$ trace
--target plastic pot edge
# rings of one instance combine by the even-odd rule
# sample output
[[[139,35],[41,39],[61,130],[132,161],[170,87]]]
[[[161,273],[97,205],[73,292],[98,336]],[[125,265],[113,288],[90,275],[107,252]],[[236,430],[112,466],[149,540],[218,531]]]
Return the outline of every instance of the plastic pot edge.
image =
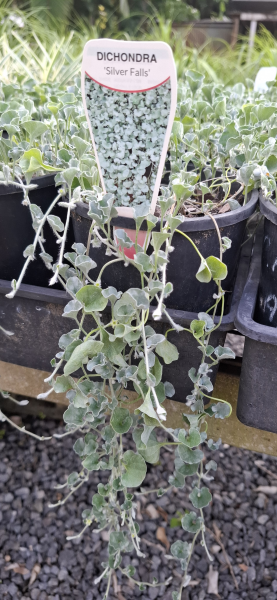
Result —
[[[235,325],[239,332],[253,340],[274,345],[277,345],[277,332],[276,328],[257,323],[253,318],[255,310],[258,292],[261,268],[263,237],[264,224],[262,222],[257,232],[250,267],[248,279],[245,285],[235,318]]]
[[[253,190],[251,193],[250,199],[245,206],[233,211],[219,215],[214,215],[219,228],[232,225],[240,222],[249,218],[254,212],[259,198],[259,194],[258,190]],[[213,220],[206,216],[207,217],[191,218],[187,218],[179,227],[180,230],[185,232],[202,231],[214,229],[215,227]],[[111,220],[112,226],[118,226],[131,229],[134,229],[134,220],[124,217],[117,217]],[[88,213],[88,205],[82,202],[80,202],[75,209],[76,214],[86,219],[91,220],[87,213]],[[159,231],[159,227],[160,219],[153,230],[154,231]],[[141,229],[147,229],[146,223],[142,223]]]
[[[223,316],[219,329],[222,331],[229,331],[234,327],[234,323],[237,310],[244,287],[248,272],[250,259],[250,253],[251,247],[249,241],[246,245],[248,248],[245,253],[241,255],[233,292],[230,311],[227,315]],[[63,291],[56,290],[49,288],[44,288],[23,283],[17,293],[17,297],[29,298],[33,300],[42,301],[55,304],[60,304],[65,305],[71,299],[70,295]],[[186,326],[193,320],[198,318],[198,313],[178,310],[169,308],[167,311],[171,318],[178,324]],[[0,280],[0,295],[8,294],[11,290],[11,285],[10,281]],[[150,307],[149,319],[153,320],[152,315],[156,307]],[[169,322],[163,313],[161,322]],[[220,318],[215,316],[215,323],[218,324]]]
[[[269,199],[265,199],[263,195],[260,192],[259,197],[259,204],[261,213],[269,220],[274,224],[277,225],[277,208]]]
[[[56,184],[55,183],[54,179],[58,171],[57,172],[32,179],[30,183],[35,184],[37,185],[37,189],[44,187],[49,187]],[[0,202],[1,200],[1,196],[6,196],[8,195],[22,193],[21,189],[12,185],[6,185],[2,183],[0,183]]]

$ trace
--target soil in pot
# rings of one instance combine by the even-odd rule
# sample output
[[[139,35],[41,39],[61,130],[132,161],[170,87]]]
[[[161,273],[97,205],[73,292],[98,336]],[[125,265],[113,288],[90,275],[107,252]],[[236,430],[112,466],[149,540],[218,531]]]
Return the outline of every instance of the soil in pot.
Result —
[[[265,215],[264,224],[264,232],[262,250],[262,263],[257,306],[257,318],[258,322],[266,326],[277,327],[277,206],[273,204],[270,200],[266,200],[260,195],[260,211]]]
[[[276,399],[277,379],[277,331],[275,327],[260,324],[257,320],[258,292],[262,263],[261,256],[264,237],[262,224],[257,232],[248,280],[244,289],[235,320],[236,329],[245,336],[245,342],[237,407],[237,417],[245,425],[272,432],[277,434],[277,403]]]
[[[6,186],[0,183],[0,279],[8,280],[17,279],[25,262],[23,255],[25,248],[32,243],[35,236],[35,232],[32,226],[32,220],[28,207],[22,205],[23,193],[14,186]],[[51,203],[55,198],[57,194],[53,175],[48,175],[32,180],[39,186],[31,191],[29,195],[31,203],[36,204],[40,207],[44,214]],[[29,264],[23,283],[47,287],[51,274],[39,256],[40,248],[38,248],[36,253],[37,259]],[[56,242],[56,238],[48,223],[46,223],[44,228],[45,236],[45,250],[56,260],[58,254],[59,248]],[[66,245],[69,252],[74,241],[72,224],[70,224]],[[51,213],[60,217],[63,222],[65,218],[65,209],[56,205]]]
[[[200,264],[199,256],[189,241],[183,237],[180,233],[176,232],[173,238],[173,245],[175,249],[171,254],[167,272],[167,280],[173,284],[173,292],[167,300],[167,307],[192,312],[206,311],[214,304],[213,295],[218,290],[213,282],[206,284],[200,283],[195,277]],[[228,311],[228,296],[230,297],[234,284],[241,244],[243,239],[247,220],[255,210],[258,198],[258,192],[254,190],[248,203],[240,209],[221,214],[214,215],[222,236],[232,239],[232,246],[223,256],[228,269],[228,275],[224,283],[224,288],[228,294],[226,294],[226,306]],[[180,225],[179,229],[188,235],[205,258],[211,255],[219,257],[219,245],[217,233],[213,220],[207,216],[203,217],[188,218]],[[102,278],[102,287],[111,285],[124,292],[131,287],[140,287],[140,276],[136,268],[130,265],[127,269],[122,261],[111,265],[104,270]],[[73,214],[73,222],[75,241],[86,244],[91,223],[91,219],[87,216],[88,208],[86,204],[79,204]],[[100,248],[90,248],[90,256],[98,264],[93,273],[95,279],[100,269],[111,259],[105,255],[105,248],[102,244]],[[134,229],[134,220],[118,217],[112,221],[112,226],[129,229]],[[148,251],[151,252],[151,246]]]

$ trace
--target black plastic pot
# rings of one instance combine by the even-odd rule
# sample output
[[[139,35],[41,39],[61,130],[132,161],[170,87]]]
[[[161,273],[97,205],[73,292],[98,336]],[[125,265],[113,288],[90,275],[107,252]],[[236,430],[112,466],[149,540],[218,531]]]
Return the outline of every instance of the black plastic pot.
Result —
[[[12,337],[4,337],[4,342],[0,347],[0,360],[28,367],[50,371],[50,361],[59,350],[58,341],[61,335],[67,332],[74,326],[74,322],[62,316],[64,306],[70,299],[67,294],[61,291],[27,285],[22,286],[13,300],[6,299],[5,295],[10,289],[10,282],[0,281],[0,326],[15,333]],[[174,385],[176,392],[173,399],[184,403],[193,386],[188,376],[188,372],[191,367],[199,368],[202,356],[197,343],[189,332],[169,332],[168,339],[177,346],[179,353],[179,360],[168,365],[164,365],[163,381],[169,381]],[[233,328],[235,315],[247,275],[249,259],[247,250],[249,243],[243,247],[243,254],[241,258],[229,312],[224,316],[220,327],[211,335],[211,343],[215,346],[224,344],[226,333]],[[188,328],[191,321],[197,317],[197,313],[169,309],[169,313],[174,321]],[[152,321],[152,307],[149,321],[156,331],[164,334],[170,326],[164,317],[163,321],[158,322]],[[92,329],[92,324],[85,323],[85,327]],[[215,381],[216,368],[211,375]],[[110,312],[108,307],[105,312]]]
[[[258,323],[256,315],[256,309],[262,261],[261,256],[263,241],[263,223],[257,233],[248,279],[238,308],[235,324],[239,332],[246,336],[240,381],[237,409],[237,417],[245,425],[272,432],[277,434],[277,400],[276,396],[277,384],[277,329]]]
[[[25,262],[23,252],[28,245],[32,243],[35,236],[35,232],[32,226],[32,220],[28,207],[22,205],[23,195],[22,191],[12,185],[8,186],[0,183],[0,279],[8,280],[17,279]],[[55,186],[54,175],[47,175],[42,177],[34,179],[32,183],[36,183],[38,187],[30,192],[29,196],[31,203],[36,204],[40,207],[44,214],[51,203],[55,198],[57,194],[57,189]],[[24,280],[25,283],[39,286],[47,286],[52,273],[46,268],[42,260],[39,257],[29,265]],[[47,222],[44,228],[45,246],[45,250],[56,260],[59,250],[54,233]],[[58,216],[64,221],[65,217],[65,209],[56,205],[51,214]],[[70,224],[67,242],[67,250],[71,250],[71,246],[74,242],[72,224]],[[39,254],[40,250],[38,247],[36,254]]]
[[[179,233],[175,233],[173,237],[173,245],[175,249],[170,256],[170,262],[167,269],[167,280],[173,284],[173,293],[167,298],[167,307],[192,312],[205,311],[214,304],[213,295],[217,290],[215,283],[204,284],[199,282],[195,276],[200,265],[200,259],[190,242]],[[228,269],[228,275],[224,283],[224,290],[232,292],[234,284],[241,244],[244,236],[247,218],[252,215],[255,210],[258,199],[258,191],[254,190],[246,206],[234,211],[216,216],[216,221],[220,229],[221,235],[229,237],[232,241],[232,246],[223,256]],[[180,225],[179,229],[187,234],[196,245],[205,258],[211,255],[219,257],[219,244],[217,234],[213,220],[208,217],[188,218]],[[140,276],[136,268],[130,265],[127,270],[122,261],[107,267],[103,272],[102,281],[103,288],[112,284],[117,289],[124,291],[131,287],[140,287]],[[91,223],[91,219],[87,216],[88,208],[86,204],[79,204],[72,216],[75,237],[75,241],[86,244]],[[101,268],[111,259],[105,255],[105,248],[103,244],[99,249],[91,247],[90,255],[97,264],[92,277],[96,277]],[[112,220],[113,226],[129,229],[134,229],[134,219],[118,217]],[[227,311],[229,306],[227,301]]]
[[[257,319],[261,324],[273,327],[277,327],[277,207],[273,205],[270,200],[265,200],[260,194],[260,210],[265,217],[264,222],[264,234],[262,250],[262,264],[258,296],[257,315]]]

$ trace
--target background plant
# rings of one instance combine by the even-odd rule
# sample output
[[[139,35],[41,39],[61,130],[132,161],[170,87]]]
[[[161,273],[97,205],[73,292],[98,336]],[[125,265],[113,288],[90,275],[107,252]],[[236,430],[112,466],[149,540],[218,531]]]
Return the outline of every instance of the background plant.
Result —
[[[225,43],[220,51],[215,51],[211,42],[207,42],[199,48],[187,47],[185,37],[177,33],[172,26],[172,15],[168,8],[172,4],[149,2],[142,4],[139,10],[130,3],[130,17],[126,18],[111,5],[109,10],[100,4],[104,10],[97,8],[97,14],[93,13],[91,21],[86,17],[74,13],[74,18],[64,17],[55,18],[49,11],[36,8],[20,10],[11,0],[0,0],[0,58],[1,80],[7,83],[22,83],[31,78],[39,82],[56,82],[71,83],[79,72],[83,48],[86,41],[103,36],[115,38],[129,39],[132,31],[132,39],[156,39],[168,42],[173,50],[179,77],[184,78],[186,69],[196,70],[206,75],[206,79],[213,82],[231,85],[239,82],[244,82],[247,77],[254,79],[260,67],[276,65],[276,39],[264,28],[259,29],[253,50],[249,54],[248,37],[242,37],[234,49]],[[218,2],[211,9],[218,13]],[[207,10],[201,1],[200,9]],[[196,3],[189,3],[197,9]],[[180,1],[176,0],[176,7]],[[62,6],[62,2],[55,5]],[[130,19],[134,19],[132,26]],[[87,7],[93,6],[90,2]]]

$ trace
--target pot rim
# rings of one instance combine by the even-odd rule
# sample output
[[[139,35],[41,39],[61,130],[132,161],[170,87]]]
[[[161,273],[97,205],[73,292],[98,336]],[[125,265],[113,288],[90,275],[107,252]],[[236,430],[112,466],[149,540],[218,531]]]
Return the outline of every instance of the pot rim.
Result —
[[[40,189],[44,187],[49,187],[55,184],[54,178],[57,173],[45,174],[39,177],[36,177],[31,180],[31,183],[35,183],[38,187],[35,189]],[[21,189],[12,185],[6,185],[0,182],[0,198],[9,195],[16,194],[21,195],[22,191]]]
[[[259,195],[259,204],[261,213],[270,221],[276,225],[277,225],[277,206],[274,205],[269,198],[266,199],[262,194],[261,192]]]
[[[259,194],[258,190],[253,190],[250,195],[250,199],[245,206],[243,206],[236,210],[214,216],[219,228],[236,224],[249,218],[254,213],[258,200]],[[185,218],[184,222],[180,224],[178,228],[182,231],[187,232],[195,232],[200,231],[213,230],[215,227],[213,220],[206,216],[205,217],[191,218]],[[119,216],[111,220],[111,225],[123,227],[130,229],[134,229],[134,219]],[[90,220],[92,219],[87,215],[88,211],[88,205],[82,202],[81,202],[76,205],[74,212],[84,218]],[[159,231],[159,227],[160,219],[153,230],[154,231]],[[141,230],[146,230],[147,228],[144,221],[142,224]]]
[[[277,345],[277,328],[260,324],[254,320],[255,310],[257,299],[262,263],[262,250],[264,235],[264,221],[259,227],[256,236],[248,277],[238,308],[235,318],[235,325],[239,332],[249,338],[260,342],[275,345]]]

